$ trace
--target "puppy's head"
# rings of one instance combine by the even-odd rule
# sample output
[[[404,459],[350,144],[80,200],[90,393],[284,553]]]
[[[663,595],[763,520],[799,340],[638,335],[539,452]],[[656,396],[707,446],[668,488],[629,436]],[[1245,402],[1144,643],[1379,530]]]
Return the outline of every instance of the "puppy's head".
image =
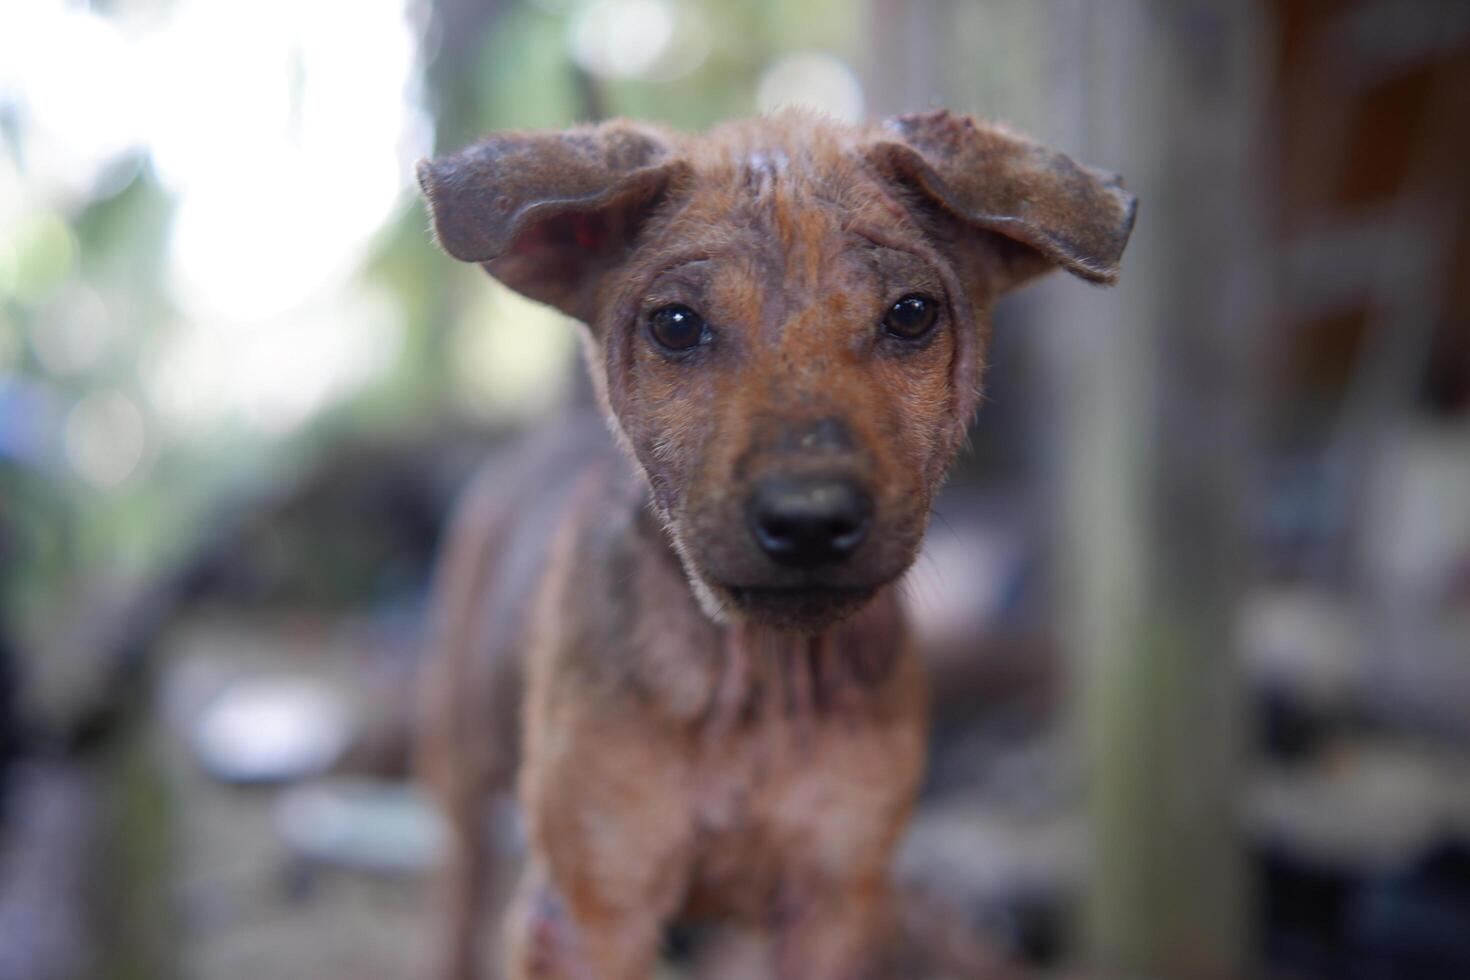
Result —
[[[479,264],[513,289],[562,309],[587,324],[589,364],[612,425],[648,479],[653,500],[707,612],[743,616],[788,628],[818,630],[853,610],[907,569],[918,551],[935,490],[955,454],[978,395],[987,314],[1002,293],[1056,265],[1093,282],[1112,283],[1131,228],[1135,203],[1118,181],[1006,131],[941,111],[901,117],[877,128],[847,128],[797,115],[737,123],[692,138],[621,120],[567,131],[504,133],[419,168],[439,242],[454,257]]]

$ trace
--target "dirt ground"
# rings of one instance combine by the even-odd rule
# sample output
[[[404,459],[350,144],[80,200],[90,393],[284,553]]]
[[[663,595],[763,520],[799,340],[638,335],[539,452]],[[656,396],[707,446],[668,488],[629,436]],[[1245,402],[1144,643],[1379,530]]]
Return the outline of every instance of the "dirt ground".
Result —
[[[427,878],[416,874],[388,875],[329,868],[292,854],[277,828],[277,805],[283,787],[267,785],[230,785],[205,773],[184,739],[191,718],[219,690],[234,678],[283,675],[343,680],[342,690],[352,689],[351,674],[362,655],[357,634],[350,630],[326,630],[321,624],[213,617],[192,619],[173,630],[167,646],[153,741],[166,786],[175,856],[168,874],[177,927],[174,953],[178,975],[189,980],[398,980],[425,975],[429,907]]]

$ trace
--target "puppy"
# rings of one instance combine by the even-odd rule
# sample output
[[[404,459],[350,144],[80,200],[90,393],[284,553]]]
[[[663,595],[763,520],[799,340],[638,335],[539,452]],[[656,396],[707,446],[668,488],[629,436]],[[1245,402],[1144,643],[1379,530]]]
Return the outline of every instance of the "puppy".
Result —
[[[889,859],[919,786],[925,748],[925,687],[895,586],[919,551],[933,499],[977,404],[990,309],[1004,293],[1056,266],[1098,284],[1114,282],[1136,206],[1119,181],[997,126],[938,110],[855,128],[795,114],[729,124],[697,137],[621,120],[559,132],[505,132],[419,169],[440,246],[520,292],[582,320],[585,356],[606,424],[571,424],[490,465],[450,531],[436,587],[435,638],[424,686],[422,768],[453,826],[443,976],[475,977],[487,857],[485,801],[515,783],[528,834],[529,856],[504,927],[503,961],[509,977],[630,980],[651,975],[666,925],[689,916],[742,923],[769,936],[771,974],[784,980],[854,980],[881,975]]]

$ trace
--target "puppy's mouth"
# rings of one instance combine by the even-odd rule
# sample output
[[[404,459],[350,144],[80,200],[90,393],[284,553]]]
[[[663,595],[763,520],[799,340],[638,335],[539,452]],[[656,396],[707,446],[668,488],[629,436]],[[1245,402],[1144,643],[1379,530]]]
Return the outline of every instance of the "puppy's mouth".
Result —
[[[826,628],[854,613],[873,597],[880,586],[830,586],[803,585],[786,587],[750,587],[722,586],[734,607],[744,615],[774,627],[805,632],[815,632]]]

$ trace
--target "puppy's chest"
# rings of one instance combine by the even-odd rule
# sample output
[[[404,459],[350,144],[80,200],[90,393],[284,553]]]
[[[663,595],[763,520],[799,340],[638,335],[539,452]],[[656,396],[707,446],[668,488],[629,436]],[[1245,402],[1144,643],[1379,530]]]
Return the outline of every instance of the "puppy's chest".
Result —
[[[902,753],[889,734],[865,725],[813,717],[800,726],[787,721],[755,723],[724,736],[722,744],[705,750],[695,769],[690,804],[695,823],[696,849],[690,904],[691,912],[753,919],[771,912],[773,900],[799,893],[813,883],[842,877],[872,854],[881,853],[902,814],[907,778],[890,767],[885,778],[878,778],[887,764],[904,769]]]

